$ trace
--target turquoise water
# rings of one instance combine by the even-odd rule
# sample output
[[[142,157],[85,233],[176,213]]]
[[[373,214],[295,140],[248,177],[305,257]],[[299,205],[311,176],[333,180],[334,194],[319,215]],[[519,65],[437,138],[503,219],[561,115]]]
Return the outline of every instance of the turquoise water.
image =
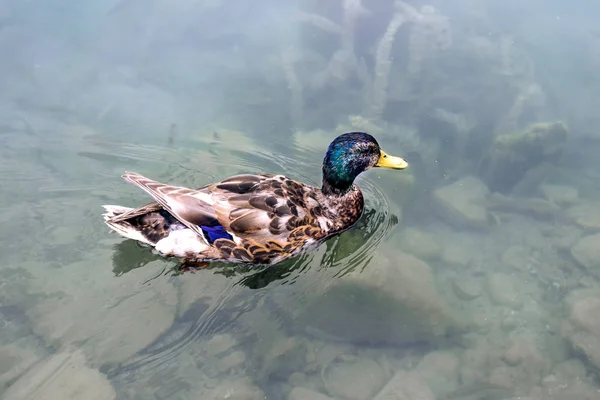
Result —
[[[290,155],[276,154],[254,144],[240,133],[223,131],[229,140],[198,136],[184,145],[162,143],[155,145],[105,138],[82,125],[56,124],[50,139],[32,125],[30,134],[19,130],[18,120],[12,132],[5,133],[5,142],[10,151],[6,158],[15,162],[5,179],[20,190],[3,194],[5,222],[2,312],[5,328],[2,340],[13,357],[8,358],[6,387],[22,373],[56,354],[84,349],[86,366],[100,369],[110,381],[119,398],[189,398],[191,391],[212,390],[214,385],[245,377],[244,371],[256,371],[256,382],[277,394],[285,374],[280,368],[295,370],[276,349],[281,345],[302,365],[307,346],[314,341],[296,336],[307,329],[303,322],[307,309],[339,277],[369,265],[378,247],[390,236],[398,222],[383,191],[370,179],[360,179],[369,207],[356,229],[330,241],[319,250],[270,268],[217,265],[195,273],[178,274],[176,262],[153,255],[149,250],[110,234],[99,217],[102,203],[133,204],[146,201],[144,195],[118,178],[124,168],[140,170],[161,180],[196,187],[234,174],[252,171],[276,171],[310,182],[318,182],[319,153],[289,147]],[[311,333],[330,341],[330,335],[316,327]],[[284,374],[273,380],[272,373]],[[236,146],[241,139],[246,145]]]
[[[507,400],[600,400],[600,286],[599,282],[600,204],[596,97],[600,84],[595,74],[600,56],[592,6],[564,9],[553,3],[518,5],[507,2],[395,3],[391,1],[281,2],[124,0],[108,2],[16,1],[0,1],[0,391],[5,399],[62,399]],[[404,157],[411,166],[404,171],[370,170],[356,179],[366,198],[366,210],[358,225],[315,250],[270,267],[215,263],[198,271],[180,272],[177,260],[166,259],[112,233],[102,221],[103,203],[135,207],[150,200],[144,192],[119,178],[127,170],[167,183],[195,188],[240,173],[279,173],[319,187],[324,149],[338,133],[358,130],[373,134],[387,153]]]

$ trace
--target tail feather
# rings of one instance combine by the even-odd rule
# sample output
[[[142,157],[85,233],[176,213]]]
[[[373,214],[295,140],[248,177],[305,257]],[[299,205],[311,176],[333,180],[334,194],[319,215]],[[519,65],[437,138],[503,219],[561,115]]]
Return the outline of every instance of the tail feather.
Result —
[[[123,174],[123,178],[141,188],[153,197],[156,201],[135,209],[114,205],[104,205],[105,212],[103,216],[105,223],[115,232],[124,237],[153,247],[160,253],[165,255],[189,258],[202,254],[210,248],[200,227],[178,217],[176,213],[171,210],[170,203],[179,204],[179,196],[191,196],[195,191],[187,188],[165,185],[131,172]]]
[[[112,219],[118,216],[133,210],[132,208],[114,205],[103,205],[105,212],[103,216],[105,223],[114,231],[124,237],[130,239],[153,246],[155,243],[150,242],[145,236],[129,223],[126,221],[113,222]]]
[[[115,205],[104,205],[102,206],[105,210],[105,213],[103,215],[105,221],[107,221],[113,218],[126,213],[133,210],[132,208]]]

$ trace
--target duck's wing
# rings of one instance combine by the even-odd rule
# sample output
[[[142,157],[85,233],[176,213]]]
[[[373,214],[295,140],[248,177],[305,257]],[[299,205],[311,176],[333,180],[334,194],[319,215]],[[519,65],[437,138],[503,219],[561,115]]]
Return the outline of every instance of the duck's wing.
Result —
[[[168,185],[155,181],[133,172],[126,172],[122,177],[127,181],[141,188],[155,199],[157,203],[151,203],[145,207],[152,209],[158,206],[166,210],[178,220],[190,229],[194,231],[203,238],[207,239],[202,227],[210,227],[219,226],[220,224],[216,217],[213,207],[214,201],[211,195],[202,188],[196,190],[178,186]]]
[[[213,205],[216,216],[226,230],[241,238],[249,238],[256,242],[264,244],[270,241],[278,241],[282,243],[290,238],[292,232],[301,227],[306,228],[308,237],[322,237],[325,233],[319,225],[319,219],[323,211],[315,196],[315,189],[280,175],[263,174],[259,175],[245,174],[232,177],[207,187],[213,198],[218,199]]]
[[[280,175],[262,174],[250,174],[238,175],[196,190],[159,183],[136,173],[124,173],[123,178],[143,189],[153,197],[159,205],[188,227],[204,237],[210,243],[218,239],[229,239],[229,246],[239,244],[241,239],[247,239],[261,246],[274,242],[284,248],[291,240],[316,239],[323,238],[326,234],[319,223],[323,211],[316,198],[313,188]]]
[[[120,222],[143,215],[148,214],[152,212],[158,211],[162,209],[162,206],[157,202],[152,202],[137,208],[121,213],[114,215],[109,215],[108,221],[115,223]]]

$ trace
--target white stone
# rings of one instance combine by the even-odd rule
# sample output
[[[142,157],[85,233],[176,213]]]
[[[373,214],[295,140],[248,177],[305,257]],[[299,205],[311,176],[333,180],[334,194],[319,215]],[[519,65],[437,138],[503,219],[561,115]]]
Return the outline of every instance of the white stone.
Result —
[[[470,227],[473,228],[480,228],[488,225],[488,213],[485,207],[485,201],[489,193],[489,191],[485,184],[475,177],[466,177],[448,185],[440,188],[434,191],[433,197],[435,208],[441,218],[450,224],[460,228]]]

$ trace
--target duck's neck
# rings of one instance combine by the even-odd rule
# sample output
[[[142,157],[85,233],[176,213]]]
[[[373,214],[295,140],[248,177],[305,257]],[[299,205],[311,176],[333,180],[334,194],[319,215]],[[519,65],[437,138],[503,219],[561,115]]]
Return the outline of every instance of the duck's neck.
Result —
[[[322,192],[327,196],[334,196],[338,197],[346,195],[352,188],[355,179],[361,171],[359,171],[350,164],[339,162],[339,157],[335,162],[330,158],[326,158],[323,165],[322,172]]]
[[[324,179],[322,185],[321,190],[324,195],[328,197],[344,197],[351,190],[353,186],[353,182],[345,183],[340,185],[339,183],[335,185],[331,183],[326,179]]]
[[[345,230],[351,226],[359,219],[362,214],[364,206],[364,198],[358,186],[352,184],[344,190],[328,185],[324,182],[321,194],[317,199],[319,203],[326,209],[329,217],[335,224],[330,228],[334,231]]]

